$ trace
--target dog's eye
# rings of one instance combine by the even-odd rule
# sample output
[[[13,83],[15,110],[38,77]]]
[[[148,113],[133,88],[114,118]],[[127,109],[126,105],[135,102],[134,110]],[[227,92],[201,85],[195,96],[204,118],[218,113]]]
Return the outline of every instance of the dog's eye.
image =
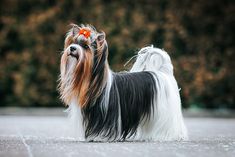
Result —
[[[97,44],[98,43],[94,42],[92,44],[91,42],[91,47],[95,49],[97,48]]]
[[[88,49],[90,47],[85,43],[80,43],[80,46],[85,49]]]
[[[89,47],[89,46],[85,44],[82,46],[84,49],[88,49]]]

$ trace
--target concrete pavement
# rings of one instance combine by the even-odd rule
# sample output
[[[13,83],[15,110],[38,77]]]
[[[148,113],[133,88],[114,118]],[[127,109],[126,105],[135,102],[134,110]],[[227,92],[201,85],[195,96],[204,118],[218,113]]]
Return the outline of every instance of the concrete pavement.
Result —
[[[182,157],[187,156],[194,157],[199,156],[212,157],[216,156],[225,157],[231,157],[235,156],[235,119],[231,118],[230,119],[220,118],[187,118],[185,119],[189,132],[190,141],[178,142],[139,142],[95,143],[78,142],[69,136],[68,133],[67,121],[66,117],[62,114],[59,116],[32,116],[0,115],[0,157],[9,157],[13,156],[26,157],[62,157],[69,156],[67,157],[75,156],[98,157],[96,156],[115,157],[123,156],[127,157],[131,156],[135,157],[154,156],[177,156]]]

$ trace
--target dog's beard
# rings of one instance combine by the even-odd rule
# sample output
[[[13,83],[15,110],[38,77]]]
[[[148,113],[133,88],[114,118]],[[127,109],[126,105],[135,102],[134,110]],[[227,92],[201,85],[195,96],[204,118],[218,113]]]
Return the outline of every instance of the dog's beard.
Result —
[[[63,55],[61,62],[61,74],[60,85],[61,97],[64,101],[66,104],[70,103],[73,97],[79,98],[80,99],[76,101],[79,101],[82,105],[86,101],[85,98],[86,93],[89,85],[92,63],[92,54],[90,53],[84,54],[84,52],[79,52],[79,57],[77,57],[77,58],[73,56],[68,54],[66,51]]]
[[[67,78],[72,77],[70,76],[75,77],[73,76],[75,71],[75,70],[78,65],[79,67],[78,62],[78,61],[75,57],[69,56],[68,56],[66,65],[64,66],[66,66],[65,69],[65,74]]]
[[[75,80],[75,70],[78,65],[78,60],[75,58],[71,56],[69,56],[65,54],[63,54],[61,61],[61,71],[60,80],[59,89],[61,92],[61,97],[62,99],[66,104],[70,102],[72,97],[74,93],[73,92],[73,84]],[[66,53],[68,52],[63,52]]]

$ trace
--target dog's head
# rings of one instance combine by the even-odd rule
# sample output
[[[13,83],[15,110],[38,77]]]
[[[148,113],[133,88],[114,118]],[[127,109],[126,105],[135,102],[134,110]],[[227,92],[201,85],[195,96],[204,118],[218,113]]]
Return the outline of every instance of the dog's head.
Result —
[[[64,50],[61,59],[61,64],[60,71],[61,69],[60,84],[60,91],[62,100],[67,104],[71,101],[72,97],[77,97],[80,105],[83,106],[87,105],[88,98],[91,94],[91,90],[100,90],[101,87],[103,83],[103,80],[106,74],[105,69],[108,65],[107,60],[108,52],[108,48],[104,32],[99,33],[93,26],[89,25],[82,25],[80,26],[73,24],[71,29],[67,33],[64,45]]]

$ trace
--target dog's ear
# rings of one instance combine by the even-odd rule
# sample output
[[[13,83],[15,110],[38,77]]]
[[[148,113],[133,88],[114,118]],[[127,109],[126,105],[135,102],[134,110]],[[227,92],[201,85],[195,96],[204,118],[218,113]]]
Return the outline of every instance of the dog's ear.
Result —
[[[77,25],[75,24],[71,24],[72,28],[71,30],[72,36],[74,36],[78,34],[81,28]]]
[[[105,40],[105,38],[106,36],[104,32],[102,30],[102,32],[98,34],[97,39],[97,40],[101,46],[104,42]]]

